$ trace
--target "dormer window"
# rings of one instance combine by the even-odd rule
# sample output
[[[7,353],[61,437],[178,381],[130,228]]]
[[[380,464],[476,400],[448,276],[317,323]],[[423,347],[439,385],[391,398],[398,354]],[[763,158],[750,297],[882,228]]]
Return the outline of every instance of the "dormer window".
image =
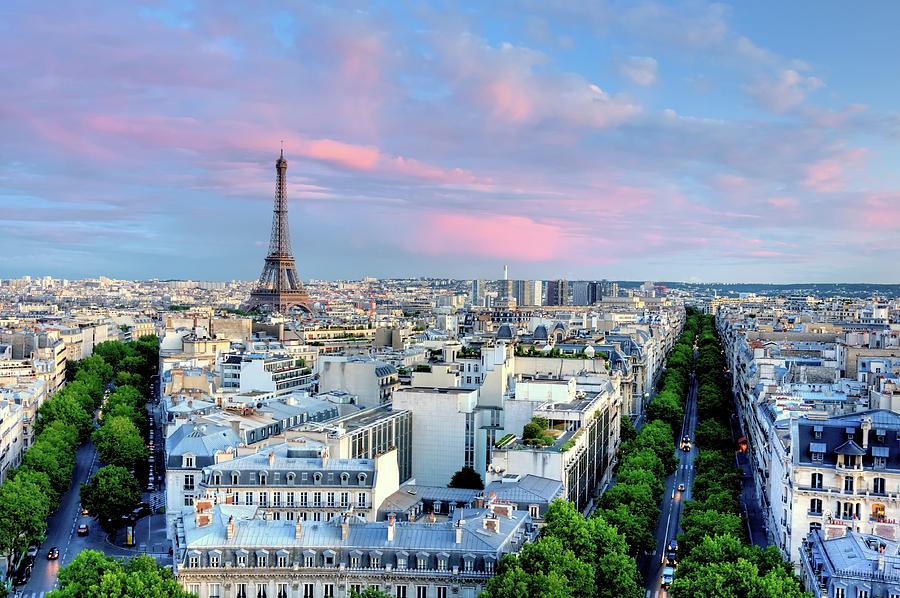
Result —
[[[822,462],[824,459],[824,453],[820,452],[813,452],[812,455],[812,461],[815,462]]]
[[[238,485],[240,482],[240,477],[239,473],[235,472],[234,471],[231,475],[231,484],[234,485]]]
[[[259,472],[258,477],[258,481],[259,485],[265,485],[267,481],[267,474],[263,472]]]
[[[288,484],[293,484],[295,480],[296,475],[292,472],[291,472],[287,474],[286,479]]]
[[[367,477],[365,473],[359,473],[358,476],[358,481],[360,485],[364,485],[366,482]]]
[[[194,468],[194,457],[191,455],[184,455],[183,458],[183,462],[182,464],[184,468]]]
[[[341,473],[341,484],[346,486],[349,482],[349,474],[345,472]]]
[[[317,484],[321,484],[322,479],[322,475],[320,472],[316,472],[313,476],[314,483]]]
[[[222,484],[221,483],[221,473],[217,472],[213,474],[213,484],[217,486]]]

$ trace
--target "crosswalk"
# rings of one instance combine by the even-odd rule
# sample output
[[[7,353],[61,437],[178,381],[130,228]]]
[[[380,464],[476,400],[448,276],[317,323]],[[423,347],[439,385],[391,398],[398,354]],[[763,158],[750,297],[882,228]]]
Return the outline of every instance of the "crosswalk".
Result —
[[[47,592],[43,591],[38,592],[34,591],[20,591],[17,593],[11,593],[10,596],[17,598],[44,598]]]

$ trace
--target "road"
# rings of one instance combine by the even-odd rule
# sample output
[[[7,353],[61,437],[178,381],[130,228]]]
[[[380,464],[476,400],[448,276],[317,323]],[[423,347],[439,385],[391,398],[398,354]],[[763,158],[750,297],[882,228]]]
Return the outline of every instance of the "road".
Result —
[[[80,484],[87,481],[99,466],[96,451],[92,442],[88,441],[77,449],[72,486],[61,496],[59,508],[48,520],[46,539],[41,546],[34,564],[32,575],[27,584],[18,588],[21,598],[42,598],[55,587],[59,569],[73,560],[82,550],[91,549],[115,556],[133,556],[138,553],[138,549],[129,549],[111,544],[95,519],[80,514]],[[165,562],[168,544],[165,538],[165,515],[160,514],[142,518],[135,527],[135,537],[138,548],[143,548]],[[144,494],[144,499],[155,506],[164,506],[164,489]],[[49,562],[46,557],[50,548],[56,546],[60,551],[60,559]],[[80,523],[88,524],[89,536],[79,536],[74,532]],[[156,422],[159,427],[158,411],[154,411]],[[161,438],[161,430],[157,427],[157,438]],[[14,591],[10,596],[18,596]]]
[[[695,474],[694,463],[698,450],[692,442],[692,448],[688,453],[675,447],[679,457],[679,465],[675,472],[666,478],[660,517],[655,535],[656,541],[656,549],[652,555],[643,555],[639,560],[639,569],[645,572],[645,588],[647,598],[667,596],[667,591],[661,587],[661,578],[665,551],[669,541],[676,538],[680,531],[680,521],[685,501],[691,499],[691,487]],[[687,434],[693,441],[697,418],[696,400],[697,396],[697,382],[692,373],[690,387],[685,406],[685,414],[681,431],[676,440],[676,445],[680,444],[681,437]],[[677,486],[683,482],[687,488],[684,492],[677,492]]]

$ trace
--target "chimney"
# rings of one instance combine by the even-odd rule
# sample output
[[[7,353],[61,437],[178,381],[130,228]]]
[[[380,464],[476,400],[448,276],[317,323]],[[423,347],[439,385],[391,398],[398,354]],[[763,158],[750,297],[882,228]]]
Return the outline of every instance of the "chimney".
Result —
[[[464,522],[464,520],[457,520],[455,531],[455,544],[461,544],[462,540],[463,530],[462,525]]]
[[[341,528],[341,538],[342,542],[347,540],[349,533],[349,529],[350,527],[349,522],[349,518],[346,514],[342,517]]]
[[[328,457],[328,448],[324,447],[321,452],[322,465],[323,469],[327,467]]]
[[[233,516],[230,516],[226,528],[226,538],[231,541],[235,535],[235,525]]]
[[[302,535],[302,518],[300,517],[300,513],[296,513],[295,534],[295,539],[301,539]]]
[[[268,455],[268,464],[270,467],[274,466],[275,460],[275,455],[274,451],[270,451]]]
[[[483,529],[490,531],[494,533],[499,533],[500,529],[500,520],[496,517],[492,515],[483,517]]]
[[[872,420],[868,417],[864,417],[861,424],[862,436],[862,448],[866,450],[868,446],[869,436],[872,426]]]
[[[388,517],[387,537],[387,541],[392,542],[394,541],[396,522],[395,516],[392,512]]]

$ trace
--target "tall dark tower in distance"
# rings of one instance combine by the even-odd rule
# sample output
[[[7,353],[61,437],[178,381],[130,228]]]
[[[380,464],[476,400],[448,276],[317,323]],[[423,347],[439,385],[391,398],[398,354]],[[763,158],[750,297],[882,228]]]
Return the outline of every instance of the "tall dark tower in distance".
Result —
[[[275,162],[277,177],[273,221],[269,250],[262,273],[255,288],[251,292],[247,308],[267,307],[276,312],[285,313],[292,308],[297,307],[308,313],[312,313],[312,303],[301,282],[296,269],[295,260],[292,253],[288,220],[288,207],[286,178],[287,162],[284,157],[282,148],[280,158]]]

